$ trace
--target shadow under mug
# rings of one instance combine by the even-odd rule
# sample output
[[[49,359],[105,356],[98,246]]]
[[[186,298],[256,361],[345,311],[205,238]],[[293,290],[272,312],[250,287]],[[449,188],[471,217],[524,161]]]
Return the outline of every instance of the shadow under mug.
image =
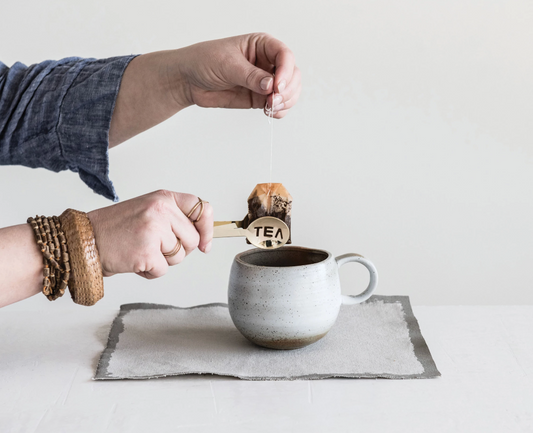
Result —
[[[377,270],[371,262],[358,254],[345,254],[335,258],[327,251],[294,246],[286,246],[275,250],[254,249],[239,254],[235,257],[231,268],[228,295],[229,312],[236,327],[247,339],[261,346],[276,349],[297,349],[318,341],[330,330],[337,318],[341,304],[356,304],[367,300],[376,288],[378,280]],[[347,262],[358,262],[365,266],[370,274],[369,286],[360,294],[352,297],[342,295],[338,269]]]

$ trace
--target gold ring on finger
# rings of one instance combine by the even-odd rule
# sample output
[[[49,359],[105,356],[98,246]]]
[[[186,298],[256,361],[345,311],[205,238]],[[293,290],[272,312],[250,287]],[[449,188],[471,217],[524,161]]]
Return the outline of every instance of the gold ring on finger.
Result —
[[[204,209],[204,204],[209,202],[205,201],[202,200],[202,199],[198,197],[198,201],[199,200],[187,215],[188,216],[186,217],[190,219],[191,215],[195,212],[198,207],[200,207],[200,209],[198,217],[193,221],[191,222],[195,223],[199,222],[200,218],[201,219]]]
[[[182,246],[181,240],[176,236],[177,242],[176,246],[174,248],[171,252],[165,253],[162,254],[167,258],[175,256],[180,250]]]

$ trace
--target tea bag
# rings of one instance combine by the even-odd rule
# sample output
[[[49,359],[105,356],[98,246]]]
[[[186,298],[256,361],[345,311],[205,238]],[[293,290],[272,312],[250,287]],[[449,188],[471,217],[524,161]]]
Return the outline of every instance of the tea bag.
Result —
[[[284,186],[280,183],[265,183],[261,184],[257,184],[248,199],[248,213],[242,223],[245,228],[255,220],[262,217],[269,216],[277,218],[283,221],[291,229],[291,223],[292,197]],[[290,237],[287,243],[291,243]]]

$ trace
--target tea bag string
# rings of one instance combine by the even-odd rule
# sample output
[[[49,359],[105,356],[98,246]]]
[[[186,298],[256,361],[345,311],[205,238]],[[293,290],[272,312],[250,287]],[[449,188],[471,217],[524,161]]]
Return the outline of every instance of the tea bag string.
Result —
[[[274,83],[273,85],[273,91],[271,95],[272,102],[271,103],[272,106],[269,107],[268,100],[268,96],[266,102],[265,109],[270,127],[270,156],[269,179],[268,190],[267,194],[269,198],[268,203],[268,207],[267,212],[270,213],[272,209],[271,208],[272,205],[271,200],[272,173],[273,169],[273,125],[274,127],[273,114],[274,114],[273,107],[274,97],[275,93],[274,88]],[[274,76],[273,80],[275,80],[275,74],[272,75]]]
[[[269,123],[271,127],[270,142],[270,163],[269,184],[269,188],[272,182],[272,178],[273,158],[273,128],[274,124],[273,117],[273,108],[271,108],[270,111],[268,119]]]

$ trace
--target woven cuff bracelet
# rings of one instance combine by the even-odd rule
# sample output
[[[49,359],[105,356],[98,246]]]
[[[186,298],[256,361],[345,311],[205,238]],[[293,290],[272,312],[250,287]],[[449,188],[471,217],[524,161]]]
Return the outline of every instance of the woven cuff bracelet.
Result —
[[[60,217],[43,217],[29,218],[28,222],[32,227],[39,247],[43,255],[43,292],[49,300],[54,300],[63,295],[67,284],[74,302],[81,305],[89,306],[93,305],[103,297],[103,276],[98,251],[96,245],[92,225],[86,213],[71,209],[67,209]]]

